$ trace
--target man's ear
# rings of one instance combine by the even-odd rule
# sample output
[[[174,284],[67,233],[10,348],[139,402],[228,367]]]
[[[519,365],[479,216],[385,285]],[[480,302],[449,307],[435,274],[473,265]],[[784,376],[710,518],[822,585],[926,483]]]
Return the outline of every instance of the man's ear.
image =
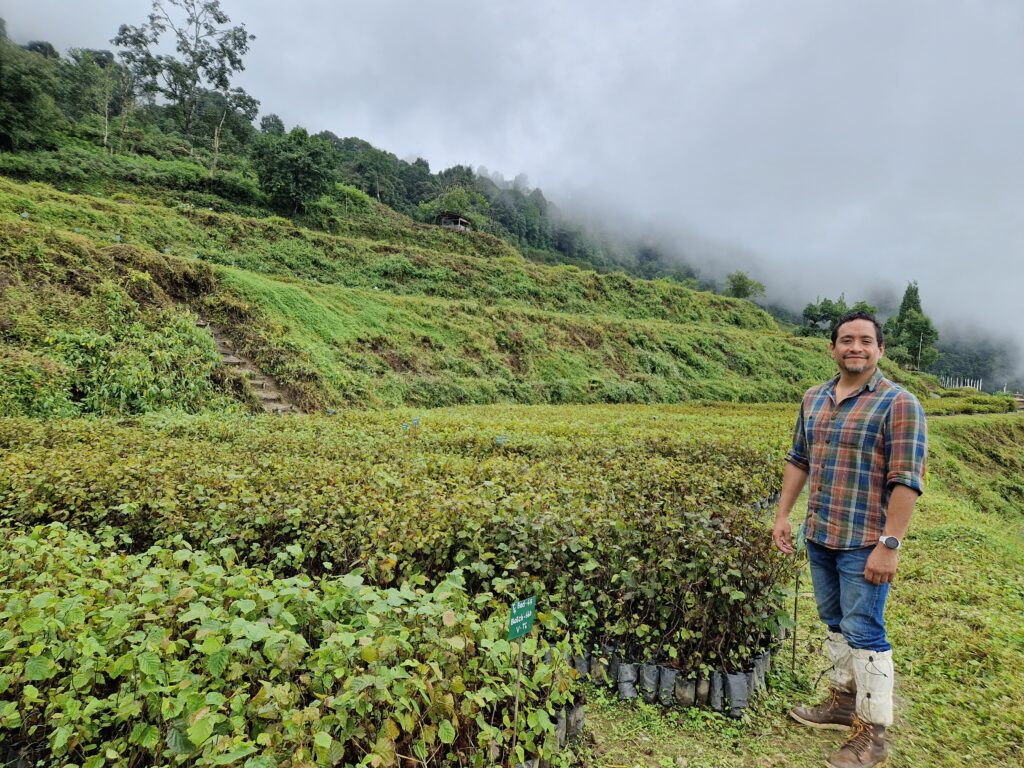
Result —
[[[885,352],[885,346],[884,342],[879,345],[880,355],[880,356],[884,356]]]

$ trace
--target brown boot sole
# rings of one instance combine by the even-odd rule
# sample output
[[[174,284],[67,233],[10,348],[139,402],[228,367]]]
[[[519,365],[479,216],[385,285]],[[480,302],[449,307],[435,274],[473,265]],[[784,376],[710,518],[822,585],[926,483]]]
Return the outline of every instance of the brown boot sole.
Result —
[[[840,723],[823,723],[815,722],[801,718],[793,710],[788,713],[793,719],[803,725],[818,729],[848,731],[852,729],[852,725],[848,725]]]

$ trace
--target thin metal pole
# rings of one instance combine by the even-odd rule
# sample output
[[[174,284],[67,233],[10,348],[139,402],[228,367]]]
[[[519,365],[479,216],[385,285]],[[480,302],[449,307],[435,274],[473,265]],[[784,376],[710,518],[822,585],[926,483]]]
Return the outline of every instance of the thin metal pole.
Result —
[[[794,623],[792,645],[791,674],[795,675],[797,640],[797,631],[798,627],[797,623],[798,615],[799,590],[800,578],[800,570],[798,570],[796,576],[795,584],[794,605],[793,619]]]
[[[514,734],[511,753],[512,760],[516,760],[516,752],[518,733],[518,716],[520,700],[520,689],[522,670],[522,640],[518,642],[517,670],[514,705]]]

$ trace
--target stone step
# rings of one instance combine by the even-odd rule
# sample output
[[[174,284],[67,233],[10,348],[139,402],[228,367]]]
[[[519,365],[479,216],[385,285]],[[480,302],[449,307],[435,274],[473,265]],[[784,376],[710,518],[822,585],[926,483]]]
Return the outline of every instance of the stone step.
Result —
[[[223,364],[234,368],[244,377],[249,387],[260,400],[266,413],[281,415],[293,413],[301,413],[300,409],[287,401],[272,379],[266,376],[253,364],[243,357],[236,354],[232,342],[222,335],[221,330],[204,319],[198,318],[195,323],[197,327],[206,328],[212,337]]]

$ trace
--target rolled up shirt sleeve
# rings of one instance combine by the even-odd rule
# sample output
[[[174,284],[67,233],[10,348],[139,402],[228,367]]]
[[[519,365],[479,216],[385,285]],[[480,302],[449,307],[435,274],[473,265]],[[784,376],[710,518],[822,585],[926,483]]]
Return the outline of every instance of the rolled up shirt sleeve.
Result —
[[[804,412],[804,407],[802,403],[794,429],[792,445],[786,456],[787,461],[806,472],[809,472],[809,466],[808,449],[805,425]]]
[[[886,483],[889,488],[898,483],[923,494],[927,451],[927,432],[925,414],[919,401],[911,394],[903,392],[894,400],[887,416],[886,425],[887,438],[885,444],[887,463]]]

